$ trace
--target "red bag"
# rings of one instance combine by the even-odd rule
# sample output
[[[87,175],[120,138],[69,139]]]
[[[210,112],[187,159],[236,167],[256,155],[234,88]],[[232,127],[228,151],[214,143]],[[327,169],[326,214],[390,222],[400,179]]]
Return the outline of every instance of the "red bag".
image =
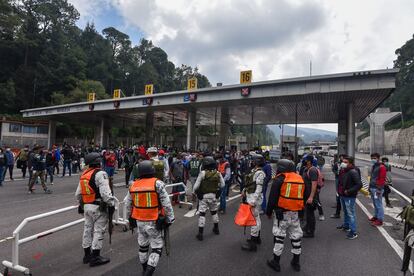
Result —
[[[258,224],[257,223],[253,215],[252,208],[249,204],[245,203],[241,203],[239,207],[238,211],[235,217],[234,221],[236,225],[247,227],[245,226],[255,226]]]

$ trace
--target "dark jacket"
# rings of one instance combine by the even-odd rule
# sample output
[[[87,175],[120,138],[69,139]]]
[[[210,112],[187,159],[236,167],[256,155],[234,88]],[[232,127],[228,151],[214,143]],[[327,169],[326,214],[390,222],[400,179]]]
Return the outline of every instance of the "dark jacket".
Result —
[[[35,153],[31,155],[31,161],[33,168],[34,171],[41,171],[46,169],[46,162],[45,155],[42,153]]]
[[[280,190],[285,178],[286,177],[282,174],[278,176],[277,176],[273,182],[271,186],[271,188],[268,199],[266,213],[267,216],[271,216],[273,212],[274,209],[275,211],[278,207],[278,201],[280,194]]]
[[[46,156],[46,167],[51,167],[53,166],[55,161],[54,160],[52,153],[47,153]]]
[[[378,162],[372,166],[370,183],[369,186],[371,188],[377,188],[381,189],[384,187],[386,178],[386,170],[385,166],[381,163]]]
[[[0,155],[0,166],[5,166],[7,162],[7,160],[6,156],[4,152],[1,152]]]
[[[349,167],[351,168],[347,168],[340,171],[339,180],[338,193],[340,196],[351,197],[356,197],[358,193],[358,192],[362,187],[361,177],[359,169],[354,167]]]

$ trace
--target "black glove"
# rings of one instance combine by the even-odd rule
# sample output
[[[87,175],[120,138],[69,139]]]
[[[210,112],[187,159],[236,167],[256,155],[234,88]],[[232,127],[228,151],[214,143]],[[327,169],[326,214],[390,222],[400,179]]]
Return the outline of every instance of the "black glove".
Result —
[[[114,214],[115,210],[115,207],[113,206],[109,206],[108,209],[108,214]]]
[[[79,204],[78,209],[78,214],[84,214],[84,211],[83,204]]]
[[[167,220],[165,216],[159,216],[156,222],[156,229],[160,231],[164,229],[166,226],[167,228]]]
[[[284,217],[283,212],[283,210],[279,208],[278,209],[277,208],[275,212],[276,216],[276,217],[278,221],[282,221]]]
[[[130,216],[128,220],[129,222],[129,226],[130,230],[132,230],[136,228],[137,228],[137,223],[135,219],[131,217]]]

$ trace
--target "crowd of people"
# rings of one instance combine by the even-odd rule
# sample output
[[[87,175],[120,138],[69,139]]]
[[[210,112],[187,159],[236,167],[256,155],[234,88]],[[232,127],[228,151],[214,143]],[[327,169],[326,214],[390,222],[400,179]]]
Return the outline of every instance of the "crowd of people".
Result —
[[[284,153],[279,160],[270,160],[269,153],[257,149],[249,151],[180,151],[173,149],[140,146],[129,147],[74,147],[67,145],[57,146],[47,149],[39,145],[34,145],[30,150],[27,145],[15,155],[7,147],[5,152],[0,148],[0,175],[2,180],[7,169],[12,180],[14,164],[21,169],[24,179],[29,171],[28,192],[33,194],[35,182],[40,182],[46,194],[52,192],[46,183],[49,176],[49,185],[53,185],[54,178],[62,168],[62,177],[81,171],[81,178],[76,194],[85,215],[83,246],[85,253],[84,262],[94,266],[108,263],[109,259],[100,256],[103,236],[108,222],[107,210],[101,206],[104,202],[108,208],[114,205],[113,190],[113,175],[120,169],[125,169],[125,186],[129,191],[125,199],[131,227],[138,227],[139,258],[143,268],[144,275],[152,275],[158,262],[163,245],[161,231],[174,222],[174,212],[172,206],[177,205],[181,208],[185,198],[195,205],[197,202],[198,226],[197,240],[203,241],[203,237],[207,212],[210,212],[214,226],[212,232],[219,236],[219,215],[226,214],[226,201],[231,189],[241,193],[243,202],[250,206],[256,224],[250,228],[250,237],[242,246],[242,250],[256,252],[261,242],[261,215],[266,215],[274,221],[272,231],[274,238],[273,258],[267,264],[276,271],[280,271],[280,257],[283,251],[284,238],[288,235],[291,241],[293,258],[291,263],[294,270],[300,271],[301,238],[315,238],[316,226],[315,210],[319,212],[319,220],[325,220],[320,197],[324,184],[324,180],[322,172],[325,162],[320,160],[320,156],[313,154],[305,154],[296,164],[292,153]],[[343,222],[336,228],[346,232],[346,238],[352,240],[358,237],[355,208],[356,197],[362,186],[361,173],[352,156],[340,155],[334,157],[331,163],[336,185],[336,212],[329,217],[339,220],[343,212]],[[376,214],[370,220],[373,226],[383,226],[384,216],[382,200],[383,195],[388,207],[392,207],[388,197],[392,183],[388,160],[375,153],[371,155],[372,166],[369,189]],[[171,202],[165,188],[165,184],[181,183],[185,184],[173,186]],[[164,220],[162,227],[158,225],[161,216]]]

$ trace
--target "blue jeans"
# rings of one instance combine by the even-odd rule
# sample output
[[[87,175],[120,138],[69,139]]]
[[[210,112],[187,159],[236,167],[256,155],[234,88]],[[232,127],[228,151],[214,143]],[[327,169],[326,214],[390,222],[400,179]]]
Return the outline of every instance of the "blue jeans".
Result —
[[[63,175],[61,176],[65,176],[66,170],[66,168],[68,168],[69,174],[70,177],[72,172],[71,160],[64,160],[63,163]]]
[[[355,204],[356,198],[350,197],[341,196],[340,199],[342,204],[344,215],[344,221],[343,225],[345,228],[349,228],[352,232],[352,233],[356,233],[356,221]]]
[[[221,210],[225,211],[226,209],[226,196],[227,196],[230,184],[230,182],[228,181],[225,182],[225,186],[226,187],[222,188],[221,192],[220,201],[220,210]]]
[[[45,182],[47,182],[47,177],[49,174],[50,178],[50,183],[53,183],[53,174],[54,166],[48,166],[50,167],[46,167]]]
[[[382,200],[384,190],[382,189],[381,189],[379,194],[376,193],[379,191],[377,188],[370,187],[372,188],[369,188],[371,195],[371,196],[375,210],[375,212],[374,217],[381,221],[385,220],[384,219],[384,212]]]
[[[115,171],[114,167],[111,167],[107,166],[106,168],[105,166],[105,171],[108,175],[109,177],[113,177],[114,173],[114,169]]]

